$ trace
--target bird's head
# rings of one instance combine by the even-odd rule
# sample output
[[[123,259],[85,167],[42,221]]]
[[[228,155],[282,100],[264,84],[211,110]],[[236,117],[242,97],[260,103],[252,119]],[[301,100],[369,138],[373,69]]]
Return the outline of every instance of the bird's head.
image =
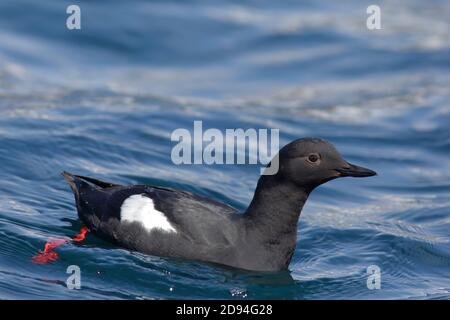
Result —
[[[344,159],[332,144],[324,140],[315,138],[306,138],[296,140],[288,144],[281,149],[278,155],[279,169],[276,175],[284,180],[288,180],[298,186],[311,190],[324,183],[331,180],[342,177],[367,177],[376,175],[376,172],[366,168],[349,163]]]

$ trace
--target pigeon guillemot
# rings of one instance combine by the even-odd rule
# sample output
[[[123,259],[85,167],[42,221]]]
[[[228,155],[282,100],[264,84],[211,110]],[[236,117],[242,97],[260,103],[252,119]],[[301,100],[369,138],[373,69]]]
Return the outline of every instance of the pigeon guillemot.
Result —
[[[198,260],[211,262],[243,269],[261,271],[275,271],[287,269],[295,249],[297,236],[297,225],[301,210],[311,191],[318,186],[335,178],[348,176],[357,177],[366,177],[376,175],[374,171],[351,164],[344,160],[334,146],[326,141],[314,138],[297,139],[283,147],[278,154],[279,170],[275,175],[262,175],[259,179],[253,199],[245,212],[241,214],[231,206],[211,199],[184,191],[154,186],[141,185],[123,186],[65,172],[63,175],[73,190],[79,216],[89,229],[97,235],[122,247],[152,255]]]

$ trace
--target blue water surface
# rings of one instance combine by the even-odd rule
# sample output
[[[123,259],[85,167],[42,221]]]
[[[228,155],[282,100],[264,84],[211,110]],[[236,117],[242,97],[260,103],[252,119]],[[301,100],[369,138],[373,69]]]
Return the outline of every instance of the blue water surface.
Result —
[[[382,29],[370,31],[366,26],[366,8],[374,1],[220,1],[59,1],[0,1],[0,298],[5,299],[369,299],[450,299],[450,2],[443,0],[376,1],[381,8]],[[203,120],[203,128],[279,128],[281,145],[306,135],[330,139],[349,161],[375,169],[380,175],[369,179],[343,179],[331,182],[315,190],[304,209],[298,227],[298,246],[288,271],[272,274],[248,272],[203,263],[148,256],[115,247],[89,234],[85,242],[66,244],[58,248],[59,260],[45,265],[35,265],[30,261],[48,239],[72,236],[82,227],[75,210],[73,196],[59,173],[63,170],[126,184],[146,183],[180,188],[212,197],[244,210],[250,201],[259,175],[259,165],[174,165],[171,160],[171,133],[178,128],[193,129],[193,120]],[[66,29],[66,7],[74,3],[81,7],[82,30]],[[82,275],[80,291],[66,288],[68,265],[79,265]],[[373,264],[381,269],[381,290],[368,290],[366,269]]]

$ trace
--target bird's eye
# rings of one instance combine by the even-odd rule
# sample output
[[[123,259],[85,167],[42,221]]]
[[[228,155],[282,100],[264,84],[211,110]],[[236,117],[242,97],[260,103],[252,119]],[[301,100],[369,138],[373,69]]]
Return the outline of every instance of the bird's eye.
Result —
[[[310,154],[308,157],[308,161],[312,163],[316,163],[319,159],[319,156],[316,154]]]

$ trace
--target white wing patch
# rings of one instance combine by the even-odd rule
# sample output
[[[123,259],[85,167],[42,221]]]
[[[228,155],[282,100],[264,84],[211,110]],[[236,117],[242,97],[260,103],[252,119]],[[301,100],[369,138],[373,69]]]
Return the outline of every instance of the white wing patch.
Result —
[[[121,220],[128,222],[137,222],[141,224],[149,231],[156,229],[162,230],[168,232],[177,232],[175,228],[170,224],[166,216],[161,212],[155,209],[153,201],[151,198],[139,194],[137,195],[133,195],[127,198],[123,203],[121,207]]]

